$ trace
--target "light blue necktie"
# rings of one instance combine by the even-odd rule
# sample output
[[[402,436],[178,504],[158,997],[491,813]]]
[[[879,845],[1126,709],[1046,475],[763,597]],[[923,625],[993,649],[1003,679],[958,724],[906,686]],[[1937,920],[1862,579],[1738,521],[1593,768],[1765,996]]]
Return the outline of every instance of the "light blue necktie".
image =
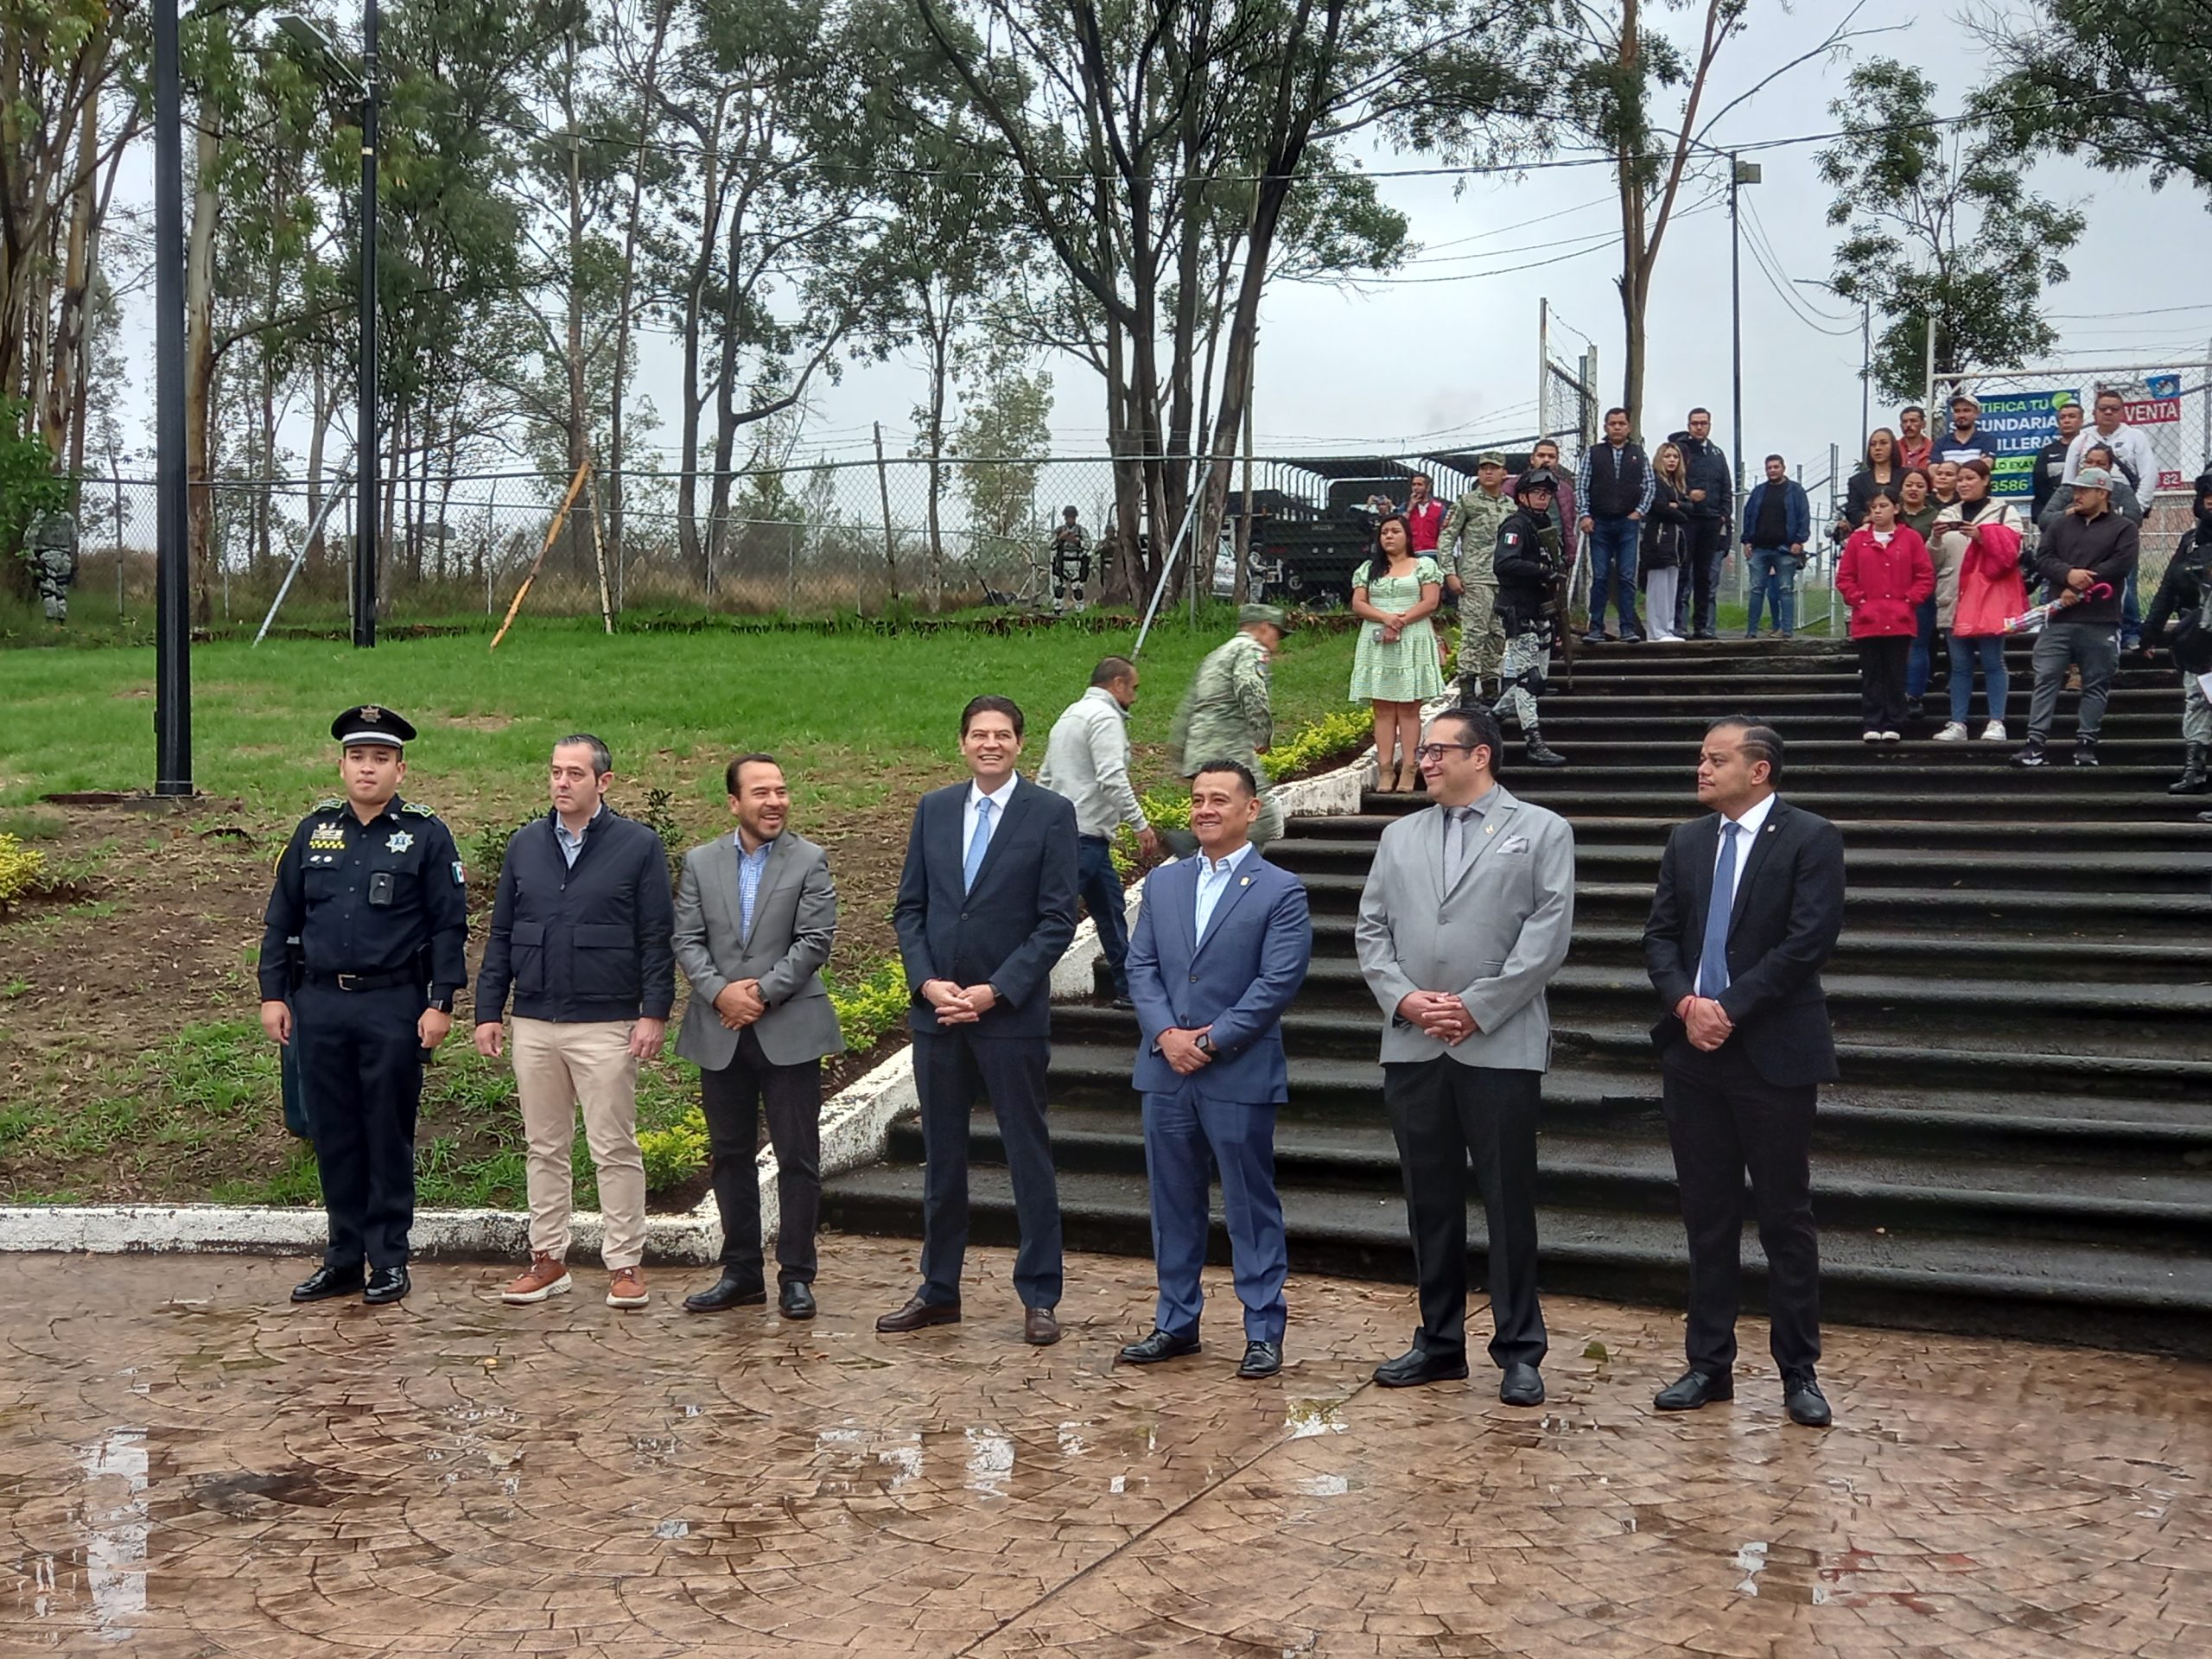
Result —
[[[995,804],[988,796],[978,798],[976,808],[976,823],[963,866],[963,891],[972,890],[987,852],[990,836],[991,814]]]
[[[1698,980],[1698,995],[1714,999],[1727,988],[1730,981],[1726,954],[1729,932],[1737,861],[1736,839],[1742,826],[1730,820],[1721,825],[1722,845],[1715,871],[1707,919]]]

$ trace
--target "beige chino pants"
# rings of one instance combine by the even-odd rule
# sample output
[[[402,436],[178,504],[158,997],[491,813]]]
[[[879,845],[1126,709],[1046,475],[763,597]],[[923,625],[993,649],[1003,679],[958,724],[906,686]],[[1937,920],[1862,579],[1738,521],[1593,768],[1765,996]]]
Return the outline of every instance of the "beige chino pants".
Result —
[[[641,1265],[646,1232],[645,1173],[636,1137],[636,1088],[639,1062],[626,1052],[633,1021],[556,1022],[518,1018],[512,1021],[512,1058],[524,1128],[531,1250],[563,1259],[569,1244],[573,1197],[572,1146],[579,1106],[597,1177],[603,1225],[601,1260],[610,1271]]]

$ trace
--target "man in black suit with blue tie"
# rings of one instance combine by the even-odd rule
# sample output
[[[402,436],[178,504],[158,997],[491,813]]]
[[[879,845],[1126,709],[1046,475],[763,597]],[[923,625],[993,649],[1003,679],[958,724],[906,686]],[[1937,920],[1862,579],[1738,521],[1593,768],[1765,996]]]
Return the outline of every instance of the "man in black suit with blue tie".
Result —
[[[1072,804],[1014,772],[1022,745],[1023,713],[1010,699],[986,695],[971,700],[962,715],[961,745],[972,779],[926,794],[917,806],[893,912],[907,983],[925,1156],[923,1285],[904,1306],[877,1319],[878,1331],[895,1334],[960,1319],[960,1278],[969,1227],[968,1158],[970,1112],[979,1090],[991,1099],[1005,1147],[1020,1233],[1014,1282],[1025,1308],[1024,1340],[1040,1346],[1059,1339],[1054,1312],[1062,1290],[1061,1223],[1045,1110],[1051,970],[1073,938],[1077,898],[1077,830]]]
[[[1691,1261],[1686,1374],[1656,1397],[1659,1410],[1687,1410],[1732,1397],[1746,1173],[1767,1262],[1771,1344],[1789,1417],[1805,1427],[1827,1427],[1832,1412],[1819,1387],[1818,1244],[1810,1198],[1809,1153],[1818,1084],[1837,1077],[1836,1057],[1820,973],[1835,947],[1844,918],[1845,870],[1841,836],[1834,825],[1777,798],[1784,743],[1774,729],[1740,716],[1717,723],[1705,737],[1697,772],[1698,794],[1713,814],[1677,827],[1669,839],[1643,943],[1649,972],[1666,1012],[1651,1033],[1662,1057],[1663,1108],[1672,1146]]]
[[[1259,1380],[1281,1372],[1286,1324],[1287,1236],[1273,1163],[1276,1109],[1287,1099],[1287,1073],[1280,1020],[1306,977],[1313,941],[1307,896],[1297,877],[1265,861],[1249,838],[1262,810],[1256,776],[1239,761],[1203,762],[1192,781],[1191,824],[1198,852],[1150,875],[1126,964],[1141,1035],[1132,1081],[1141,1093],[1159,1292],[1154,1331],[1120,1351],[1122,1362],[1147,1365],[1198,1351],[1211,1168],[1219,1169],[1236,1294],[1243,1306],[1246,1346],[1237,1376]]]

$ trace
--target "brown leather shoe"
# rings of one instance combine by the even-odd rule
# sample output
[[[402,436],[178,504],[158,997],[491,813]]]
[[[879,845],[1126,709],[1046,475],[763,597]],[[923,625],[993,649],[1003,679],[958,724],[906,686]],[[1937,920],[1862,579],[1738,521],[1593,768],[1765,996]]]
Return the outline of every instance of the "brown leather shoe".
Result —
[[[621,1309],[634,1309],[647,1306],[650,1300],[640,1268],[634,1267],[626,1267],[612,1270],[606,1302],[608,1306]]]
[[[534,1253],[529,1268],[505,1285],[501,1293],[501,1300],[508,1304],[524,1305],[539,1303],[553,1295],[569,1292],[573,1283],[562,1259],[543,1253]]]
[[[917,1294],[897,1311],[880,1317],[874,1326],[880,1333],[899,1333],[960,1322],[961,1311],[959,1304],[930,1304]]]
[[[1061,1332],[1052,1308],[1030,1308],[1026,1313],[1023,1329],[1023,1338],[1028,1344],[1042,1346],[1053,1344],[1060,1339]]]

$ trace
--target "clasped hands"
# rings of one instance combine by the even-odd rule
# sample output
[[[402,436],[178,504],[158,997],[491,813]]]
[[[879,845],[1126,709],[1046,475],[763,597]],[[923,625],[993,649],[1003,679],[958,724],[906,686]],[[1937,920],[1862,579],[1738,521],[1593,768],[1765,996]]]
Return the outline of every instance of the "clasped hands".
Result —
[[[1734,1031],[1732,1020],[1718,1001],[1693,995],[1681,998],[1675,1010],[1677,1018],[1683,1023],[1687,1035],[1693,1046],[1707,1052],[1717,1051]]]
[[[1211,1030],[1210,1027],[1195,1029],[1170,1028],[1162,1032],[1157,1039],[1157,1047],[1174,1071],[1182,1076],[1189,1076],[1210,1063],[1214,1055],[1198,1046],[1198,1039]]]
[[[714,998],[714,1007],[726,1029],[739,1030],[757,1021],[766,1011],[757,977],[728,982]]]
[[[1414,991],[1402,998],[1396,1011],[1398,1017],[1451,1047],[1480,1029],[1458,995],[1444,992]]]
[[[940,1025],[955,1025],[976,1022],[986,1013],[997,1005],[998,998],[988,982],[963,988],[949,980],[938,979],[925,982],[920,989],[923,996],[936,1012]]]

